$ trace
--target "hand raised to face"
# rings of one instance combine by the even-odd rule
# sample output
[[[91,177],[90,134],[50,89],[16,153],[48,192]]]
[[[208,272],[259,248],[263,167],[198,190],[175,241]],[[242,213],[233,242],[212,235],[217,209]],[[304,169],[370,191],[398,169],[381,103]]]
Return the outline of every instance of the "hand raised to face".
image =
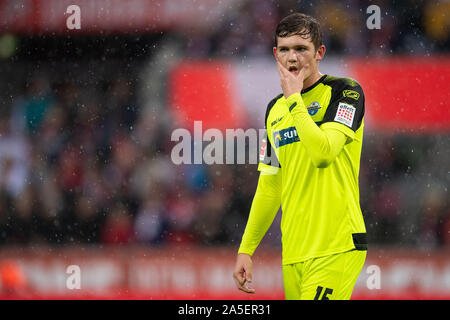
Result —
[[[277,58],[277,64],[278,70],[280,77],[281,85],[285,98],[287,98],[291,95],[295,93],[301,93],[306,72],[306,71],[309,66],[308,64],[300,68],[299,72],[294,71],[290,71],[283,66]]]

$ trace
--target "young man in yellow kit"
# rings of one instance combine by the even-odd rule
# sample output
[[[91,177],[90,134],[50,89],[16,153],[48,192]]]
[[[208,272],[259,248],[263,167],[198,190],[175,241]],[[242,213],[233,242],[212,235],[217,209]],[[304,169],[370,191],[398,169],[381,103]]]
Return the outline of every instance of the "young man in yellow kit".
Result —
[[[300,13],[295,13],[283,18],[276,28],[274,54],[278,67],[283,93],[274,98],[267,106],[265,121],[268,141],[263,141],[258,169],[261,173],[240,247],[233,276],[238,289],[252,294],[256,290],[248,286],[252,279],[252,262],[251,257],[273,221],[280,206],[283,210],[281,219],[283,279],[286,299],[326,300],[331,299],[350,299],[356,280],[362,269],[366,257],[367,243],[366,229],[360,207],[358,179],[363,136],[364,96],[361,86],[351,78],[339,78],[321,74],[317,67],[325,52],[319,24],[314,18]]]

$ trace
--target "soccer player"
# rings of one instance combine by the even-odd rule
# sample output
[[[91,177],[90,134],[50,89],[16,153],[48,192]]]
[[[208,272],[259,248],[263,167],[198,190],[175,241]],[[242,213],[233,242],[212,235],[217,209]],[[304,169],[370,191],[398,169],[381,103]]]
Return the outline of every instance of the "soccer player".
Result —
[[[366,257],[367,247],[366,229],[360,207],[358,179],[363,136],[364,96],[361,86],[354,79],[333,77],[319,73],[318,66],[325,53],[319,24],[313,17],[294,12],[280,21],[275,32],[275,46],[273,50],[280,76],[282,93],[268,103],[265,118],[267,140],[263,141],[258,168],[261,172],[246,226],[239,249],[233,277],[238,289],[252,294],[256,291],[248,285],[252,280],[252,255],[273,221],[280,206],[282,210],[281,228],[282,234],[282,264],[285,299],[350,299],[356,280],[362,269]]]

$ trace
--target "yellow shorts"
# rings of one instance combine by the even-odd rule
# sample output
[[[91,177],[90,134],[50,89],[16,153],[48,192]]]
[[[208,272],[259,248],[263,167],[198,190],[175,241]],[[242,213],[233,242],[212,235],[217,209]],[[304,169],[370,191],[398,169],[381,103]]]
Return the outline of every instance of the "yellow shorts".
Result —
[[[283,265],[283,280],[286,300],[349,300],[358,277],[365,262],[367,251],[363,250],[352,250],[346,252],[315,258],[298,263],[286,265]]]

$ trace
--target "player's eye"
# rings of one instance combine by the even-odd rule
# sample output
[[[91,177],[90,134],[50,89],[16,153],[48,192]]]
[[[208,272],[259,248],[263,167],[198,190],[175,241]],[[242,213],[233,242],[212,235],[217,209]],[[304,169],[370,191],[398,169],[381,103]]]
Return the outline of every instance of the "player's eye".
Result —
[[[280,48],[280,52],[286,52],[287,50],[287,48]]]

